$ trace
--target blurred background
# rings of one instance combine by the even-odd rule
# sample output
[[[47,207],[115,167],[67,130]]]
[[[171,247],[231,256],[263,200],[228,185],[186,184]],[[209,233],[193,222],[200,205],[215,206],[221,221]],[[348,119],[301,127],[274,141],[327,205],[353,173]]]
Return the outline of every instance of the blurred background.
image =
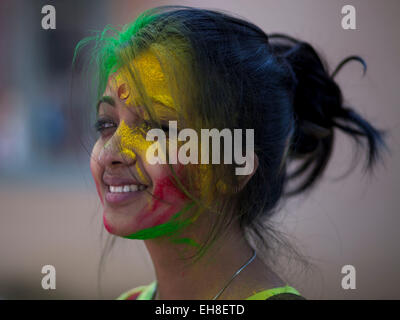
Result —
[[[392,153],[372,176],[363,176],[361,163],[346,179],[337,180],[349,167],[354,146],[345,136],[338,134],[332,160],[319,187],[307,197],[292,198],[277,217],[278,221],[316,268],[293,278],[292,282],[308,299],[399,299],[400,271],[399,229],[400,225],[400,148],[400,94],[398,78],[400,74],[399,0],[387,0],[383,2],[367,0],[335,1],[299,0],[254,0],[152,1],[148,0],[44,1],[1,0],[0,8],[0,299],[112,299],[128,289],[154,280],[153,268],[143,244],[138,241],[118,239],[105,264],[100,282],[98,278],[99,261],[106,237],[102,228],[100,204],[89,172],[89,156],[93,141],[91,117],[93,106],[89,104],[84,90],[79,96],[79,84],[71,91],[71,65],[75,44],[93,30],[101,30],[106,24],[122,25],[131,21],[143,10],[159,5],[178,4],[229,11],[255,23],[268,33],[277,32],[286,33],[310,42],[328,62],[332,70],[347,55],[359,54],[368,62],[367,76],[362,77],[362,68],[356,61],[346,66],[337,77],[347,102],[376,126],[391,131],[388,140]],[[42,290],[42,267],[48,263],[56,268],[56,290]],[[56,30],[43,30],[41,8],[50,3],[56,8]],[[356,8],[356,30],[343,30],[341,8],[348,3]],[[356,290],[343,290],[341,268],[348,263],[356,268]]]

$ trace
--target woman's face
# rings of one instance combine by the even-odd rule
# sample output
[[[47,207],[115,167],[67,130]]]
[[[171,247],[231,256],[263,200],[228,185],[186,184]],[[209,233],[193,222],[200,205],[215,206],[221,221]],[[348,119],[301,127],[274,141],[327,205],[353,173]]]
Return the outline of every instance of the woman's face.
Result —
[[[153,227],[167,222],[173,215],[181,210],[189,200],[174,184],[171,169],[167,164],[149,164],[146,160],[146,150],[154,141],[146,141],[146,122],[147,116],[145,110],[135,103],[137,100],[133,92],[129,92],[128,87],[118,73],[110,78],[106,89],[98,105],[98,120],[97,125],[100,135],[93,149],[90,164],[92,173],[100,199],[104,208],[103,217],[104,226],[110,233],[121,236],[128,236],[141,230]],[[173,101],[169,94],[166,79],[156,58],[151,53],[146,53],[136,59],[145,89],[149,97],[157,101],[154,107],[156,116],[163,122],[177,119],[177,112],[172,105]],[[180,176],[182,165],[174,165],[175,172]]]

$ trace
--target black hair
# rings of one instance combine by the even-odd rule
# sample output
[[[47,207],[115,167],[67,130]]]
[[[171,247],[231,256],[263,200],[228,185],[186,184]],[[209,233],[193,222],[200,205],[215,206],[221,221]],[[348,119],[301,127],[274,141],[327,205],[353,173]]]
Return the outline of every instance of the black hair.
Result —
[[[241,228],[253,231],[260,242],[270,249],[269,236],[275,231],[267,225],[268,220],[277,210],[281,199],[311,190],[321,178],[331,157],[336,129],[340,130],[367,149],[367,169],[372,169],[386,147],[383,131],[377,129],[353,109],[345,105],[341,90],[334,78],[339,70],[349,61],[358,60],[366,69],[366,64],[362,58],[354,56],[344,59],[331,74],[318,53],[309,43],[281,34],[268,34],[252,23],[224,12],[181,6],[165,6],[148,10],[119,33],[115,31],[108,39],[104,32],[99,35],[97,47],[103,46],[98,61],[103,77],[103,91],[109,72],[104,69],[113,70],[124,65],[118,58],[132,57],[152,44],[162,44],[166,49],[163,53],[164,57],[169,54],[175,58],[180,49],[190,55],[190,64],[185,64],[189,72],[182,74],[178,72],[173,73],[181,87],[191,98],[190,108],[184,112],[195,128],[253,128],[255,135],[255,152],[258,158],[258,168],[244,188],[237,189],[238,179],[233,170],[215,175],[208,192],[216,198],[222,197],[217,182],[221,179],[235,191],[226,198],[222,209],[235,214],[212,230],[210,234],[210,244],[230,222],[239,218]],[[131,56],[125,52],[130,46],[136,50]],[[200,116],[201,121],[194,124],[194,115]],[[289,189],[292,181],[297,183],[294,189]],[[293,162],[295,169],[289,173],[289,167]],[[188,73],[191,79],[182,80]]]

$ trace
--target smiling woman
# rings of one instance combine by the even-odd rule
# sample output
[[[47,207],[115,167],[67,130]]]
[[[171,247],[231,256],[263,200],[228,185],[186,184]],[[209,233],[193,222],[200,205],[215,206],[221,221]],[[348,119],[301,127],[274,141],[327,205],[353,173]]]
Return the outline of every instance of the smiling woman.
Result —
[[[82,40],[75,51],[91,42],[95,44],[91,56],[97,70],[97,129],[99,136],[91,154],[91,169],[103,207],[104,226],[111,234],[129,239],[144,239],[154,265],[157,278],[152,284],[133,289],[121,295],[120,299],[238,299],[301,298],[300,294],[286,283],[279,269],[274,268],[273,253],[285,243],[271,226],[270,217],[277,211],[280,200],[286,196],[307,190],[316,185],[328,162],[333,146],[335,128],[339,128],[358,142],[365,138],[368,143],[368,168],[372,168],[385,145],[381,133],[352,109],[344,106],[340,89],[324,66],[319,56],[309,44],[283,35],[268,35],[251,23],[224,13],[187,7],[159,7],[146,11],[120,31],[109,27],[95,36]],[[235,174],[242,164],[235,160],[216,165],[213,161],[183,162],[149,162],[145,155],[154,141],[146,140],[147,133],[156,127],[166,132],[158,137],[157,143],[165,143],[168,147],[157,150],[157,156],[176,159],[183,142],[170,137],[167,125],[170,121],[177,124],[177,131],[188,127],[200,136],[203,129],[254,130],[254,150],[250,149],[254,167],[244,175]],[[209,154],[210,159],[233,141],[225,140]],[[251,142],[244,139],[239,142],[245,151]],[[209,141],[201,140],[200,149],[209,148]],[[257,253],[262,251],[268,259],[263,261]],[[292,162],[295,166],[294,172],[287,169]],[[346,61],[357,60],[364,63],[362,59],[355,57]]]

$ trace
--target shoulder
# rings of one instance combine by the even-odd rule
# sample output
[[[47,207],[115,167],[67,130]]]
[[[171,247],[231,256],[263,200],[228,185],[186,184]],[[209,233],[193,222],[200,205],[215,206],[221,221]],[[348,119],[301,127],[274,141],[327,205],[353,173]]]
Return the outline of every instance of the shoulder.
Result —
[[[147,285],[136,287],[125,292],[120,295],[116,300],[151,300],[155,291],[156,287],[156,281],[155,281]]]
[[[265,300],[306,300],[306,298],[300,295],[295,294],[291,293],[282,293],[271,296]]]
[[[273,288],[256,293],[253,295],[247,298],[246,300],[306,300],[296,289],[290,286],[286,285],[281,287]]]

